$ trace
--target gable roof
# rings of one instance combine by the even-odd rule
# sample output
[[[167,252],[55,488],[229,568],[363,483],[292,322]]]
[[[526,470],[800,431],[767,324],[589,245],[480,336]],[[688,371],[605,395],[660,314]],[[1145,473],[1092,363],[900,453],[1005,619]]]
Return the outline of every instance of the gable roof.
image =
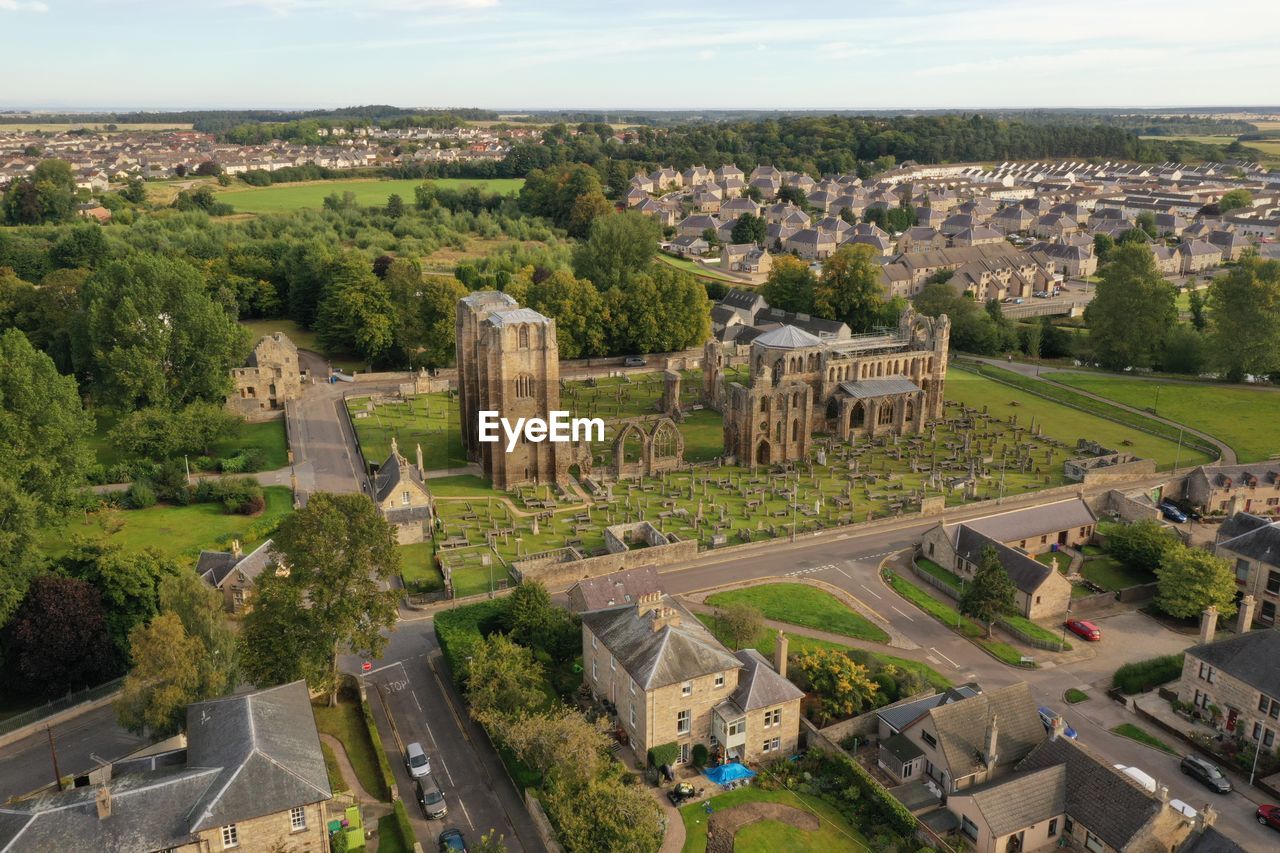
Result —
[[[772,664],[753,648],[737,651],[736,656],[743,664],[743,670],[739,676],[737,687],[731,697],[734,703],[744,712],[778,705],[802,698],[805,694],[790,681],[773,669]]]
[[[851,397],[857,399],[866,399],[901,394],[920,392],[920,387],[910,380],[903,378],[879,378],[875,379],[863,379],[839,383],[839,389]]]
[[[966,526],[995,540],[1007,543],[1068,529],[1092,525],[1097,521],[1094,515],[1081,498],[1070,498],[1060,501],[991,515],[963,522]]]
[[[1000,563],[1018,590],[1027,594],[1033,594],[1053,573],[1053,569],[1026,554],[978,532],[964,524],[958,524],[954,530],[954,545],[958,556],[975,565],[979,565],[988,546],[993,547]]]
[[[231,552],[220,552],[202,551],[197,562],[196,571],[206,582],[219,589],[227,578],[236,572],[242,573],[249,582],[255,580],[268,565],[272,564],[275,555],[272,549],[273,540],[267,539],[253,551],[237,559]]]
[[[912,701],[885,708],[877,712],[877,718],[898,732],[932,708],[978,695],[979,691],[973,685],[967,684]]]
[[[635,682],[647,690],[678,683],[723,671],[742,668],[743,664],[712,636],[702,623],[674,599],[664,594],[659,604],[675,611],[679,618],[679,624],[666,624],[653,631],[653,612],[641,614],[637,605],[626,605],[582,613],[583,623],[610,652]]]
[[[1280,629],[1262,629],[1237,635],[1210,643],[1198,645],[1187,649],[1186,653],[1213,666],[1220,671],[1244,682],[1249,686],[1273,697],[1280,697],[1280,668],[1275,664],[1280,658]]]
[[[423,492],[429,492],[426,484],[416,466],[411,464],[393,448],[392,452],[379,468],[375,476],[374,489],[377,503],[381,503],[392,494],[405,478]]]
[[[1015,780],[1005,780],[977,787],[960,794],[970,796],[986,821],[991,834],[998,837],[1020,830],[1066,812],[1068,770],[1064,765],[1046,767],[1020,776]]]
[[[938,747],[947,763],[953,779],[965,777],[982,769],[988,723],[994,716],[997,728],[997,766],[1011,766],[1022,760],[1046,735],[1027,684],[1022,682],[959,701],[932,708],[925,719],[930,720],[937,735]]]
[[[661,591],[656,566],[650,565],[591,578],[585,578],[576,583],[568,592],[573,599],[575,589],[582,600],[584,610],[594,610],[616,606],[622,604],[635,604],[641,595]]]
[[[1280,568],[1280,522],[1268,523],[1264,524],[1228,540],[1221,541],[1217,547],[1229,550],[1238,555],[1255,560],[1267,565]]]
[[[1217,533],[1218,542],[1224,545],[1232,539],[1266,526],[1272,523],[1269,519],[1246,512],[1238,512],[1229,517],[1220,524]]]

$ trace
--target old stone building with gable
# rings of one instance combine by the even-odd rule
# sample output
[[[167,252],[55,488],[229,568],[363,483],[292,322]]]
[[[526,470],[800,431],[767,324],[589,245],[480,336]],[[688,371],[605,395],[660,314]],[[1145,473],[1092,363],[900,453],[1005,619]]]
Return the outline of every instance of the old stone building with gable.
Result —
[[[723,412],[725,455],[744,465],[767,465],[804,458],[810,449],[814,432],[826,433],[843,441],[921,433],[928,419],[941,417],[950,328],[948,317],[929,318],[909,310],[903,313],[897,330],[854,336],[844,340],[825,340],[786,324],[757,336],[748,346],[748,385],[726,380],[726,372],[740,355],[738,346],[711,341],[705,347],[703,365],[704,397]]]
[[[286,402],[302,397],[303,380],[297,348],[285,334],[277,332],[259,339],[245,366],[231,370],[234,388],[227,400],[227,408],[249,420],[264,420],[276,417],[281,413]]]
[[[399,451],[397,441],[392,437],[390,455],[379,468],[374,478],[374,499],[383,517],[395,528],[398,544],[411,544],[423,542],[430,534],[430,528],[434,515],[434,501],[426,481],[421,446],[417,446],[416,464],[410,463]]]

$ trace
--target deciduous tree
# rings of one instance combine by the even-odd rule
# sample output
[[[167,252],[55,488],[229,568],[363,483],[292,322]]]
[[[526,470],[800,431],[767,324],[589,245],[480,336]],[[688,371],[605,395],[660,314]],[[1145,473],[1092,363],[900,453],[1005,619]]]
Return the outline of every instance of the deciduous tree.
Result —
[[[473,717],[489,725],[523,711],[540,708],[547,700],[543,690],[545,682],[543,668],[534,658],[532,650],[516,643],[503,634],[492,634],[474,646],[467,664],[466,683],[468,702]]]
[[[108,636],[105,616],[98,591],[83,581],[55,575],[42,575],[33,580],[26,595],[7,628],[7,646],[23,691],[40,695],[53,696],[84,687],[96,685],[116,674],[117,666],[114,648]]]
[[[662,842],[661,812],[656,801],[642,786],[623,783],[618,772],[600,775],[580,784],[570,778],[554,776],[543,791],[543,802],[557,829],[557,837],[566,853],[595,853],[603,850],[639,853],[656,853]]]
[[[1176,543],[1164,551],[1161,562],[1156,571],[1158,587],[1155,602],[1162,611],[1179,618],[1194,618],[1210,605],[1216,606],[1220,617],[1228,618],[1236,612],[1235,598],[1237,590],[1234,573],[1230,563],[1201,549]]]
[[[1227,192],[1223,195],[1218,204],[1219,213],[1226,213],[1233,210],[1250,207],[1253,205],[1253,197],[1250,191],[1242,188],[1238,188]]]
[[[60,570],[67,575],[91,584],[101,595],[109,635],[116,651],[116,658],[121,661],[129,661],[129,635],[134,626],[148,622],[159,612],[159,587],[164,578],[184,572],[173,560],[164,557],[156,550],[127,551],[116,545],[88,543],[79,545],[58,562]]]
[[[36,534],[39,515],[38,502],[5,477],[0,477],[0,628],[4,627],[27,593],[30,581],[38,572],[42,561],[37,546]]]
[[[1280,261],[1264,261],[1255,256],[1247,256],[1225,274],[1216,278],[1209,289],[1210,339],[1215,361],[1230,381],[1240,381],[1246,374],[1261,375],[1280,372]]]
[[[202,685],[198,661],[205,651],[198,640],[187,635],[180,618],[173,614],[159,614],[148,624],[135,626],[130,635],[130,648],[133,667],[124,680],[121,694],[115,704],[118,720],[122,727],[137,734],[148,732],[155,738],[167,737],[183,729],[186,705],[221,693],[225,686]]]
[[[636,275],[648,271],[656,254],[661,229],[656,220],[634,211],[627,211],[620,214],[600,217],[593,221],[587,239],[578,245],[573,256],[574,273],[580,278],[589,279],[601,292],[623,285]]]
[[[767,224],[763,218],[749,213],[744,213],[736,220],[731,233],[731,241],[736,244],[742,244],[753,243],[759,245],[763,245],[767,239]]]
[[[1115,525],[1108,530],[1106,546],[1108,553],[1121,562],[1137,570],[1153,572],[1162,564],[1166,552],[1177,543],[1177,536],[1158,521],[1151,519],[1144,519],[1128,524]]]
[[[552,772],[584,781],[599,774],[604,767],[611,742],[608,721],[602,718],[592,722],[576,709],[558,708],[542,713],[520,712],[496,725],[495,734],[504,745],[513,751],[520,761],[539,774],[544,785]]]
[[[876,682],[869,677],[867,668],[856,662],[846,654],[833,649],[806,649],[795,656],[796,667],[805,677],[812,693],[818,697],[820,714],[824,722],[855,715],[873,703],[878,689]]]
[[[820,316],[843,320],[855,331],[867,331],[878,318],[883,302],[879,265],[874,261],[875,253],[871,246],[846,244],[824,262],[822,273],[814,292],[814,312]]]
[[[982,553],[980,562],[970,583],[965,587],[959,602],[961,612],[985,624],[987,637],[991,637],[992,625],[999,616],[1013,611],[1015,602],[1015,586],[1001,562],[994,546],[988,545]]]
[[[1085,318],[1096,358],[1101,365],[1110,369],[1151,366],[1160,355],[1166,335],[1177,319],[1174,290],[1157,270],[1150,249],[1143,245],[1118,245],[1101,271],[1101,282],[1097,285],[1095,297],[1086,308]]]
[[[735,650],[751,647],[764,629],[763,617],[759,609],[743,602],[727,604],[717,608],[715,616],[719,626]]]
[[[764,284],[761,289],[761,294],[770,306],[786,311],[811,313],[813,309],[817,278],[808,264],[790,255],[779,255],[775,259]]]

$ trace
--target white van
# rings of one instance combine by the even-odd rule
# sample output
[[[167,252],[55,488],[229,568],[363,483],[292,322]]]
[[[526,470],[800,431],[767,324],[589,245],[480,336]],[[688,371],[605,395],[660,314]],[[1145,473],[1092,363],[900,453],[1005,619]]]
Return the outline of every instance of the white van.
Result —
[[[1126,766],[1122,764],[1115,764],[1114,768],[1120,771],[1149,792],[1154,794],[1157,790],[1157,784],[1155,779],[1144,771],[1138,768]]]

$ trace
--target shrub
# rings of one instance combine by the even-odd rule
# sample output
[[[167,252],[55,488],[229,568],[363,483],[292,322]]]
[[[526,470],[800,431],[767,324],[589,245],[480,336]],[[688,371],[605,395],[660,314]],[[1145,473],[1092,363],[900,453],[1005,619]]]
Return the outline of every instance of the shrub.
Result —
[[[700,768],[704,767],[708,761],[709,755],[707,747],[701,743],[695,743],[692,748],[691,757],[692,763],[695,767]]]
[[[655,746],[648,750],[648,759],[650,766],[658,767],[673,764],[679,755],[679,746],[674,742],[664,744]]]
[[[896,701],[900,697],[898,692],[899,688],[897,682],[893,676],[885,671],[875,672],[871,679],[878,685],[880,695],[885,701],[890,702]]]
[[[153,488],[145,481],[140,480],[133,483],[128,490],[125,498],[127,506],[131,509],[144,509],[154,506],[158,500]]]
[[[371,707],[367,699],[362,698],[360,703],[364,720],[377,762],[384,787],[384,791],[388,797],[394,785],[394,776],[385,751],[373,716]],[[411,834],[408,838],[413,838]]]
[[[393,810],[396,826],[402,841],[401,849],[408,850],[413,849],[416,838],[403,801],[397,798],[393,805]]]
[[[254,515],[262,512],[265,508],[265,498],[259,489],[257,493],[249,495],[246,499],[232,506],[228,506],[229,510],[242,515]]]
[[[1113,676],[1113,685],[1123,693],[1131,695],[1147,691],[1157,686],[1173,680],[1180,676],[1183,666],[1183,654],[1176,654],[1129,663],[1117,669]]]
[[[494,625],[501,625],[505,617],[508,601],[505,597],[449,610],[437,614],[433,620],[435,633],[443,654],[448,662],[456,684],[465,685],[466,671],[465,660],[470,651]]]

